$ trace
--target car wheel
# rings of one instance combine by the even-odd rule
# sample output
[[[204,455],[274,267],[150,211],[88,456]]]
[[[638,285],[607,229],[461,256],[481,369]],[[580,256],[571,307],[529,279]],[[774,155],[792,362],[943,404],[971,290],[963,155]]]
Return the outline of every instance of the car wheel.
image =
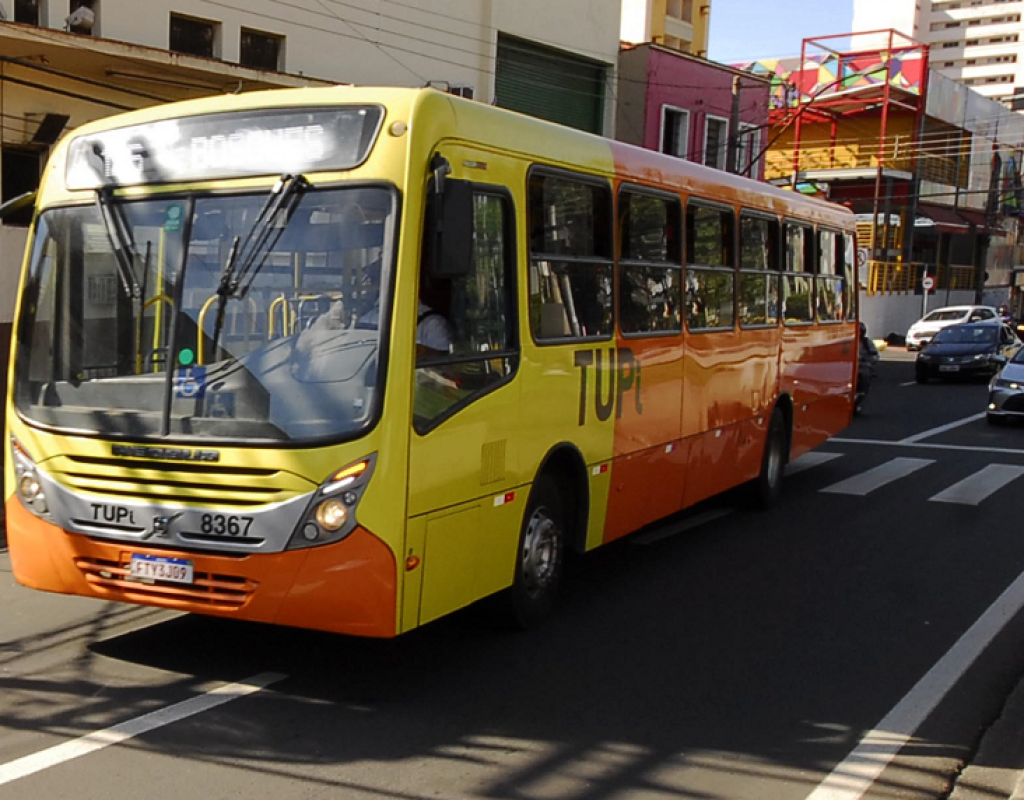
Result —
[[[916,382],[920,384],[924,384],[928,382],[929,378],[927,372],[924,370],[919,368],[915,370],[915,378]]]
[[[986,421],[989,425],[994,426],[1000,426],[1004,425],[1005,421],[1004,417],[990,413],[986,413]]]

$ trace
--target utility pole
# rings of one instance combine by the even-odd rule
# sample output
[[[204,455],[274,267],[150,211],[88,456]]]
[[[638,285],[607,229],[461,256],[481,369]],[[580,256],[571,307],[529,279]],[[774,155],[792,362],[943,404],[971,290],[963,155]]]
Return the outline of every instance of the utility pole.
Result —
[[[729,125],[729,133],[727,139],[726,170],[731,173],[739,173],[739,166],[737,162],[740,113],[740,76],[735,75],[733,79]]]

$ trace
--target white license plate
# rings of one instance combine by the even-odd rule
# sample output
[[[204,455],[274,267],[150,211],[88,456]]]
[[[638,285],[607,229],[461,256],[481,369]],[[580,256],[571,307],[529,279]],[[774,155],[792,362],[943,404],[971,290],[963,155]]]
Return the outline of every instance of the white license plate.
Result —
[[[957,372],[961,369],[959,365],[939,365],[939,371],[944,372]]]
[[[130,563],[130,577],[139,580],[148,580],[187,584],[193,583],[194,571],[192,562],[184,559],[133,554]]]

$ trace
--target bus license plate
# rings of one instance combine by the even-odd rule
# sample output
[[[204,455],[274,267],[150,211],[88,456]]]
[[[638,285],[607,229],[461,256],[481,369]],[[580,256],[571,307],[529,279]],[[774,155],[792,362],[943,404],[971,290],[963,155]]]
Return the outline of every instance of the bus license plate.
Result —
[[[132,554],[130,564],[130,577],[137,580],[152,580],[186,584],[193,583],[194,570],[192,561],[182,559]]]
[[[943,372],[958,372],[960,369],[959,365],[940,365],[939,370]]]

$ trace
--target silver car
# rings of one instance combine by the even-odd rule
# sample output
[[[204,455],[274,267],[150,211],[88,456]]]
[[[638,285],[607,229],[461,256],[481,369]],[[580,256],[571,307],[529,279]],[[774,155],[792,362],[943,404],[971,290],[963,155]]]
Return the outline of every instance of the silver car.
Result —
[[[1024,349],[1020,349],[1014,355],[990,381],[986,419],[991,424],[1000,424],[1008,420],[1024,418]]]

